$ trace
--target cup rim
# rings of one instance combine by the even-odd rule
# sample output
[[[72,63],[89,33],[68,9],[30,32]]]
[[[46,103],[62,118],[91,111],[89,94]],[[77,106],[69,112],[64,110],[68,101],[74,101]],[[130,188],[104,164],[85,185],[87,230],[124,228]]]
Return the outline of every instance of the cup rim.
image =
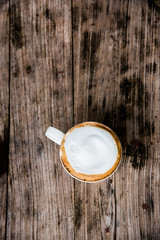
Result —
[[[104,124],[98,122],[92,121],[85,121],[87,122],[82,122],[75,125],[67,131],[67,132],[64,136],[62,140],[62,143],[65,138],[65,136],[75,128],[80,125],[84,124],[84,125],[88,123],[88,124],[92,123],[95,124],[99,124],[100,126],[104,126],[104,128],[107,128],[111,133],[115,134],[114,135],[113,135],[111,134],[114,139],[114,141],[115,139],[116,145],[118,140],[118,144],[120,145],[120,156],[118,164],[115,169],[110,175],[103,178],[104,179],[100,179],[93,181],[86,181],[79,178],[71,174],[65,166],[61,158],[61,146],[60,144],[59,152],[60,160],[62,164],[63,167],[68,174],[73,178],[81,182],[88,183],[95,183],[103,181],[107,179],[113,175],[118,169],[120,165],[122,158],[122,145],[119,139],[119,138],[115,132],[109,127]],[[117,141],[114,137],[114,136],[115,135],[117,138]],[[118,146],[117,147],[118,149]]]

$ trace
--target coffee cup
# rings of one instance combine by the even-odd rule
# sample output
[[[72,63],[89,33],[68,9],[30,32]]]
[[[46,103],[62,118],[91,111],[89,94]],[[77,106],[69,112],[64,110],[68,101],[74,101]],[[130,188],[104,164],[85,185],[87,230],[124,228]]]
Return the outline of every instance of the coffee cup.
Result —
[[[116,134],[108,127],[103,124],[96,122],[83,122],[73,127],[65,134],[59,130],[53,127],[48,128],[45,134],[49,139],[60,145],[60,159],[64,168],[70,176],[82,182],[86,182],[90,183],[97,182],[104,180],[111,176],[117,169],[120,163],[122,154],[122,149],[120,141]]]

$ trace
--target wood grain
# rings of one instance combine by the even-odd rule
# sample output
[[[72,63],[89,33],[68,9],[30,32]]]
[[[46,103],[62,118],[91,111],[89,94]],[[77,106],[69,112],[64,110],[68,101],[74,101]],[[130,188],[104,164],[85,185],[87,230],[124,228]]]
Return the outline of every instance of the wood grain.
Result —
[[[8,16],[9,2],[7,1],[1,1],[0,4],[0,239],[5,239],[6,225],[7,203],[7,188],[8,166],[8,160],[9,148],[8,150],[9,144],[9,14]]]
[[[73,239],[74,235],[73,221],[74,191],[73,181],[64,170],[59,160],[59,147],[45,137],[45,132],[48,126],[52,125],[66,132],[73,124],[72,81],[72,63],[71,10],[70,1],[24,1],[12,0],[10,12],[10,25],[11,31],[10,35],[11,43],[11,90],[10,101],[11,107],[10,128],[10,153],[9,176],[8,207],[7,239]]]
[[[159,22],[160,10],[153,3],[146,1],[80,1],[73,1],[73,38],[74,60],[74,117],[75,123],[88,120],[101,122],[112,128],[118,135],[122,143],[123,149],[123,157],[121,165],[116,174],[106,181],[92,185],[75,182],[76,191],[75,194],[75,202],[82,209],[75,232],[76,239],[159,239],[160,235],[160,220],[158,212],[160,212],[159,205],[160,194],[159,181],[159,100],[159,81],[160,77],[159,70],[159,41],[160,27]]]
[[[105,239],[160,240],[160,151],[160,70],[160,9],[152,1],[122,0],[55,1],[47,0],[2,0],[0,4],[0,24],[1,28],[0,41],[0,101],[1,105],[0,114],[0,239],[53,239],[100,240]],[[62,167],[59,160],[59,147],[44,137],[47,127],[53,126],[65,132],[77,123],[90,120],[101,122],[112,128],[120,138],[123,149],[123,155],[122,162],[117,172],[107,180],[96,184],[81,183],[71,178]]]

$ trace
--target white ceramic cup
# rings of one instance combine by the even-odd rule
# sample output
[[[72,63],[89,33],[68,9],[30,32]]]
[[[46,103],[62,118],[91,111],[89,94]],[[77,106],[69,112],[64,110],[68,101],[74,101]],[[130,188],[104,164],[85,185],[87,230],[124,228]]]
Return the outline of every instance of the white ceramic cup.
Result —
[[[97,182],[104,180],[111,176],[117,169],[120,163],[121,158],[122,154],[122,149],[120,141],[116,134],[108,127],[100,123],[94,122],[83,122],[73,127],[65,134],[59,130],[53,127],[48,128],[45,134],[48,138],[59,145],[60,145],[60,157],[62,164],[64,168],[70,176],[82,182],[86,182],[90,183]]]

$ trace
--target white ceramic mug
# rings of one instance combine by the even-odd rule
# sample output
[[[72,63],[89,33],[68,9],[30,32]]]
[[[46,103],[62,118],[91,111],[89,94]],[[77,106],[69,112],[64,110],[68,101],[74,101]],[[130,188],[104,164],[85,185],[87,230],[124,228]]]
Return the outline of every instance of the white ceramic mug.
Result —
[[[111,176],[117,169],[120,163],[121,158],[122,154],[122,149],[120,141],[116,134],[108,127],[100,123],[94,122],[85,122],[74,126],[65,134],[59,130],[53,127],[48,128],[45,134],[49,139],[60,145],[60,158],[63,166],[67,172],[74,178],[82,182],[87,182],[89,183],[101,181]]]

